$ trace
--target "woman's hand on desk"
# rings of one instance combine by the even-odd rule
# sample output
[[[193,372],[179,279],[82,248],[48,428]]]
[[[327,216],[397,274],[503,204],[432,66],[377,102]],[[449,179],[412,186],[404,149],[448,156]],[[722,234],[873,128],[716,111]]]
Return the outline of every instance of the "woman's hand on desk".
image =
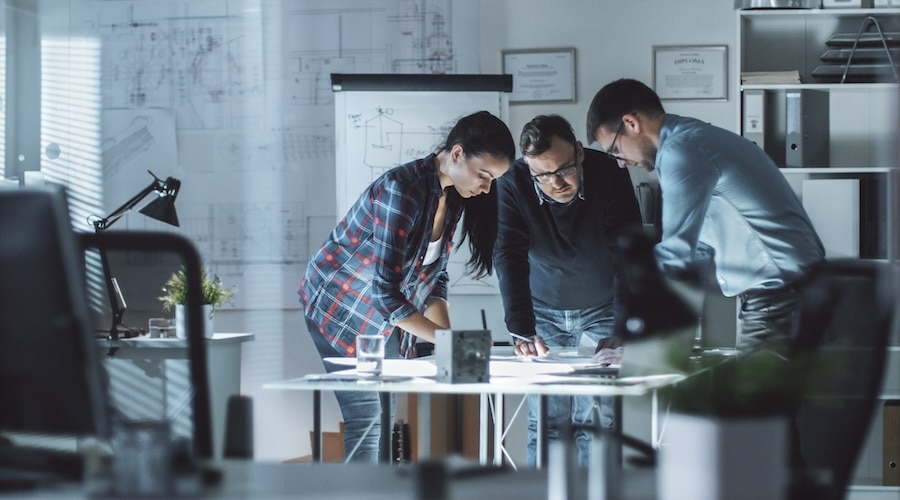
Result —
[[[541,357],[545,356],[549,353],[549,349],[539,335],[531,337],[532,341],[528,341],[520,339],[517,339],[515,345],[515,354],[518,356],[534,357],[536,356]]]

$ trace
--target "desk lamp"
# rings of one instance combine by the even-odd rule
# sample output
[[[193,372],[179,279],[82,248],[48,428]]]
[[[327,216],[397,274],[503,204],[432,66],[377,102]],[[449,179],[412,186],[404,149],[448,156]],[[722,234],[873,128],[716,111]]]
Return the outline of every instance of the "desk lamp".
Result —
[[[140,210],[142,214],[165,223],[178,227],[179,223],[174,204],[181,182],[173,177],[168,177],[163,181],[147,170],[154,179],[150,184],[106,217],[92,222],[96,233],[102,233],[128,212],[149,194],[156,192],[159,196]],[[107,255],[104,250],[100,248],[99,253],[112,314],[112,324],[108,335],[108,340],[119,340],[119,327],[123,326],[122,319],[126,306],[122,293],[115,278],[111,276]],[[125,337],[135,336],[130,328],[124,327],[128,332]]]

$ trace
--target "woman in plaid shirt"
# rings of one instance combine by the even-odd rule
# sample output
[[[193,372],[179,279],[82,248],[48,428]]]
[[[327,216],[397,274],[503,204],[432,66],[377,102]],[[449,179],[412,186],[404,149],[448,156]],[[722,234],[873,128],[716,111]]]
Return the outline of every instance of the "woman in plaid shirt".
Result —
[[[500,119],[483,110],[458,120],[437,152],[388,171],[366,189],[310,261],[299,291],[308,328],[321,357],[355,356],[355,337],[362,334],[380,334],[386,336],[386,357],[414,357],[416,337],[433,343],[436,329],[450,328],[447,298],[449,277],[446,269],[457,224],[464,213],[461,242],[468,237],[471,254],[466,270],[477,278],[492,273],[492,252],[497,230],[497,202],[493,182],[505,172],[515,157],[515,144],[507,126]],[[344,422],[345,454],[351,461],[378,462],[381,407],[377,393],[336,391]],[[327,372],[343,368],[326,362]]]

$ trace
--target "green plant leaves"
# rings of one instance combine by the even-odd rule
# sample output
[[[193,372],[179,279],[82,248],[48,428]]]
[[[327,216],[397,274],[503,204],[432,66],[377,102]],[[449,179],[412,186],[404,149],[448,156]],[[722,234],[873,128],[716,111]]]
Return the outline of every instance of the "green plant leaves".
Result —
[[[231,303],[237,291],[236,287],[225,287],[218,275],[213,274],[205,267],[201,267],[201,296],[202,304],[212,304],[214,310],[220,308],[223,303]],[[168,311],[176,305],[186,304],[187,294],[187,277],[185,268],[182,266],[179,270],[172,274],[170,278],[166,281],[162,289],[164,294],[157,298],[162,302],[164,310]]]

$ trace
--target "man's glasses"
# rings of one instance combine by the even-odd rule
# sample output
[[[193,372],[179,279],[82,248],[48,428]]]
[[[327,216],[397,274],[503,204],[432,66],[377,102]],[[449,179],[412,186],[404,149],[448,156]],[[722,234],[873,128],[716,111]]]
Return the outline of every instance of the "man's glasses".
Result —
[[[615,160],[626,162],[625,158],[614,153],[617,140],[623,128],[624,121],[620,121],[620,122],[613,140],[609,147],[601,152],[607,156]]]
[[[577,144],[573,144],[575,153],[575,157],[572,163],[566,166],[560,168],[552,172],[547,172],[531,176],[533,180],[541,184],[548,184],[552,182],[557,178],[565,179],[574,175],[577,171],[577,167],[578,153]]]

